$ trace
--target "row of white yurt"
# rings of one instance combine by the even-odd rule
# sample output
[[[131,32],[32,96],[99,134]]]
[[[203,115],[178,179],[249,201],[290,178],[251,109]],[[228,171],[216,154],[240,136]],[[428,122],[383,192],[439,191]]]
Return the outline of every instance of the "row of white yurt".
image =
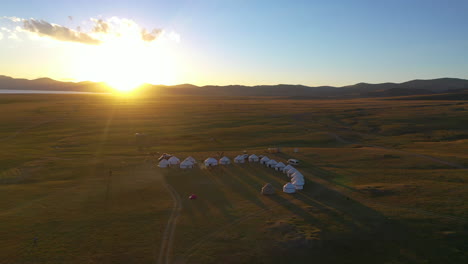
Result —
[[[298,171],[297,171],[291,175],[291,182],[295,187],[296,189],[301,190],[302,190],[305,183],[304,176]]]
[[[173,156],[172,156],[168,159],[160,159],[159,164],[158,162],[158,167],[163,168],[165,168],[171,165],[177,165],[181,162],[180,161],[177,157]]]
[[[294,168],[294,167],[288,164],[288,165],[285,166],[282,170],[282,172],[286,174],[288,170],[292,169],[290,168]]]
[[[290,182],[286,183],[283,187],[283,192],[288,193],[295,193],[296,189],[294,185],[291,183]]]

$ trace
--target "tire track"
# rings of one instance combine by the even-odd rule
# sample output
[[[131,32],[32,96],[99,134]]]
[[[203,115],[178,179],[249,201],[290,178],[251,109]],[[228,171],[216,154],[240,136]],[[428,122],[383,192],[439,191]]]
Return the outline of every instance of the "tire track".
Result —
[[[177,193],[171,185],[166,183],[164,184],[173,199],[174,203],[172,210],[165,229],[163,234],[162,241],[157,262],[159,264],[169,264],[174,240],[174,236],[176,228],[177,221],[181,211],[182,207],[182,201],[179,194]]]

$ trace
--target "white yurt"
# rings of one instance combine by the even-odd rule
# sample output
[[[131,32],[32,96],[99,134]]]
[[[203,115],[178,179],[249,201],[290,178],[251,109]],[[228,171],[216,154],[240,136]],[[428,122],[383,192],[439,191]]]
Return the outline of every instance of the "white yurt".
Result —
[[[248,159],[250,163],[251,162],[257,162],[259,161],[259,157],[257,155],[253,154],[251,155],[250,155]]]
[[[230,159],[227,157],[226,156],[222,157],[219,161],[219,164],[222,165],[227,165],[231,163]]]
[[[180,160],[175,156],[173,156],[168,159],[169,165],[176,165],[180,163]]]
[[[274,166],[275,170],[279,171],[283,171],[282,170],[285,166],[285,164],[281,162],[278,162],[275,166],[275,168]]]
[[[193,163],[194,164],[196,164],[198,162],[191,156],[188,157],[184,160],[187,160]]]
[[[290,182],[286,183],[283,187],[283,192],[288,193],[295,193],[296,189],[296,187],[291,183]]]
[[[294,172],[291,176],[291,181],[292,181],[296,178],[302,178],[303,180],[304,176],[298,171]]]
[[[298,169],[292,168],[291,169],[287,171],[288,178],[289,177],[293,176],[291,175],[293,174],[298,171],[296,170]]]
[[[294,167],[290,165],[286,165],[282,170],[284,174],[285,173],[286,174],[288,170],[292,169],[290,168],[294,168]]]
[[[189,169],[193,168],[194,164],[194,163],[189,160],[185,159],[187,160],[184,160],[184,161],[180,163],[180,168],[183,169],[187,169],[191,168]]]
[[[240,156],[236,156],[234,159],[234,162],[237,163],[245,163],[245,159],[244,159],[243,155],[238,155]]]
[[[161,159],[159,162],[158,167],[163,168],[167,168],[169,166],[169,162],[165,159]]]
[[[272,159],[270,160],[266,163],[267,167],[274,168],[276,166],[277,162],[274,160]]]
[[[248,159],[249,155],[248,154],[244,154],[239,156],[243,157],[241,158]]]
[[[266,164],[270,159],[266,156],[265,156],[261,158],[260,161],[261,164]]]
[[[211,157],[207,158],[204,162],[205,166],[208,167],[214,166],[218,165],[218,161],[215,159]]]
[[[292,182],[292,183],[295,187],[296,190],[302,190],[305,183],[305,182],[304,178],[300,177],[295,178]]]

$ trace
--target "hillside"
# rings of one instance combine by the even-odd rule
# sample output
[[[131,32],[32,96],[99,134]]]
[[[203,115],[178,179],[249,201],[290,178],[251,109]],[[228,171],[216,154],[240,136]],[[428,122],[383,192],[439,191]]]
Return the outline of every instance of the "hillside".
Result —
[[[286,97],[294,99],[352,98],[379,97],[410,96],[415,95],[426,95],[442,93],[457,93],[468,89],[468,80],[452,78],[439,78],[441,79],[423,80],[414,80],[402,83],[382,83],[378,84],[360,83],[343,87],[323,86],[313,87],[301,85],[282,84],[274,85],[264,85],[252,86],[236,85],[218,86],[212,85],[202,86],[198,86],[190,84],[183,84],[171,86],[146,84],[139,88],[140,93],[147,95],[155,93],[169,95],[188,95],[211,96],[271,96]],[[55,90],[93,92],[110,92],[113,90],[103,83],[87,82],[62,82],[46,78],[42,78],[33,80],[21,79],[17,79],[5,76],[0,76],[0,89],[27,90]]]

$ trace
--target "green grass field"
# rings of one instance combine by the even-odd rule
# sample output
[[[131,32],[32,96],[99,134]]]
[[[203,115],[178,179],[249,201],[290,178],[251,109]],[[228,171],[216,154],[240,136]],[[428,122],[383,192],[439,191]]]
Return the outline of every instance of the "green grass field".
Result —
[[[324,263],[468,263],[468,184],[468,101],[381,100],[371,99],[347,100],[290,100],[260,97],[208,97],[121,97],[89,95],[1,95],[0,100],[0,246],[0,263],[157,263],[167,223],[175,203],[164,184],[169,184],[183,198],[168,261],[174,263],[308,263],[314,261]],[[200,161],[210,156],[227,155],[232,158],[244,150],[263,155],[268,147],[282,147],[282,153],[268,155],[284,162],[291,157],[301,160],[300,170],[306,177],[305,190],[290,196],[279,191],[288,178],[283,174],[256,164],[237,164],[211,169],[196,168],[192,170],[155,168],[157,153],[171,152],[182,159],[191,154]],[[260,189],[268,181],[280,192],[273,196],[261,196]],[[143,146],[136,146],[135,133],[145,133],[149,136]],[[186,199],[192,192],[200,197],[196,200]]]

